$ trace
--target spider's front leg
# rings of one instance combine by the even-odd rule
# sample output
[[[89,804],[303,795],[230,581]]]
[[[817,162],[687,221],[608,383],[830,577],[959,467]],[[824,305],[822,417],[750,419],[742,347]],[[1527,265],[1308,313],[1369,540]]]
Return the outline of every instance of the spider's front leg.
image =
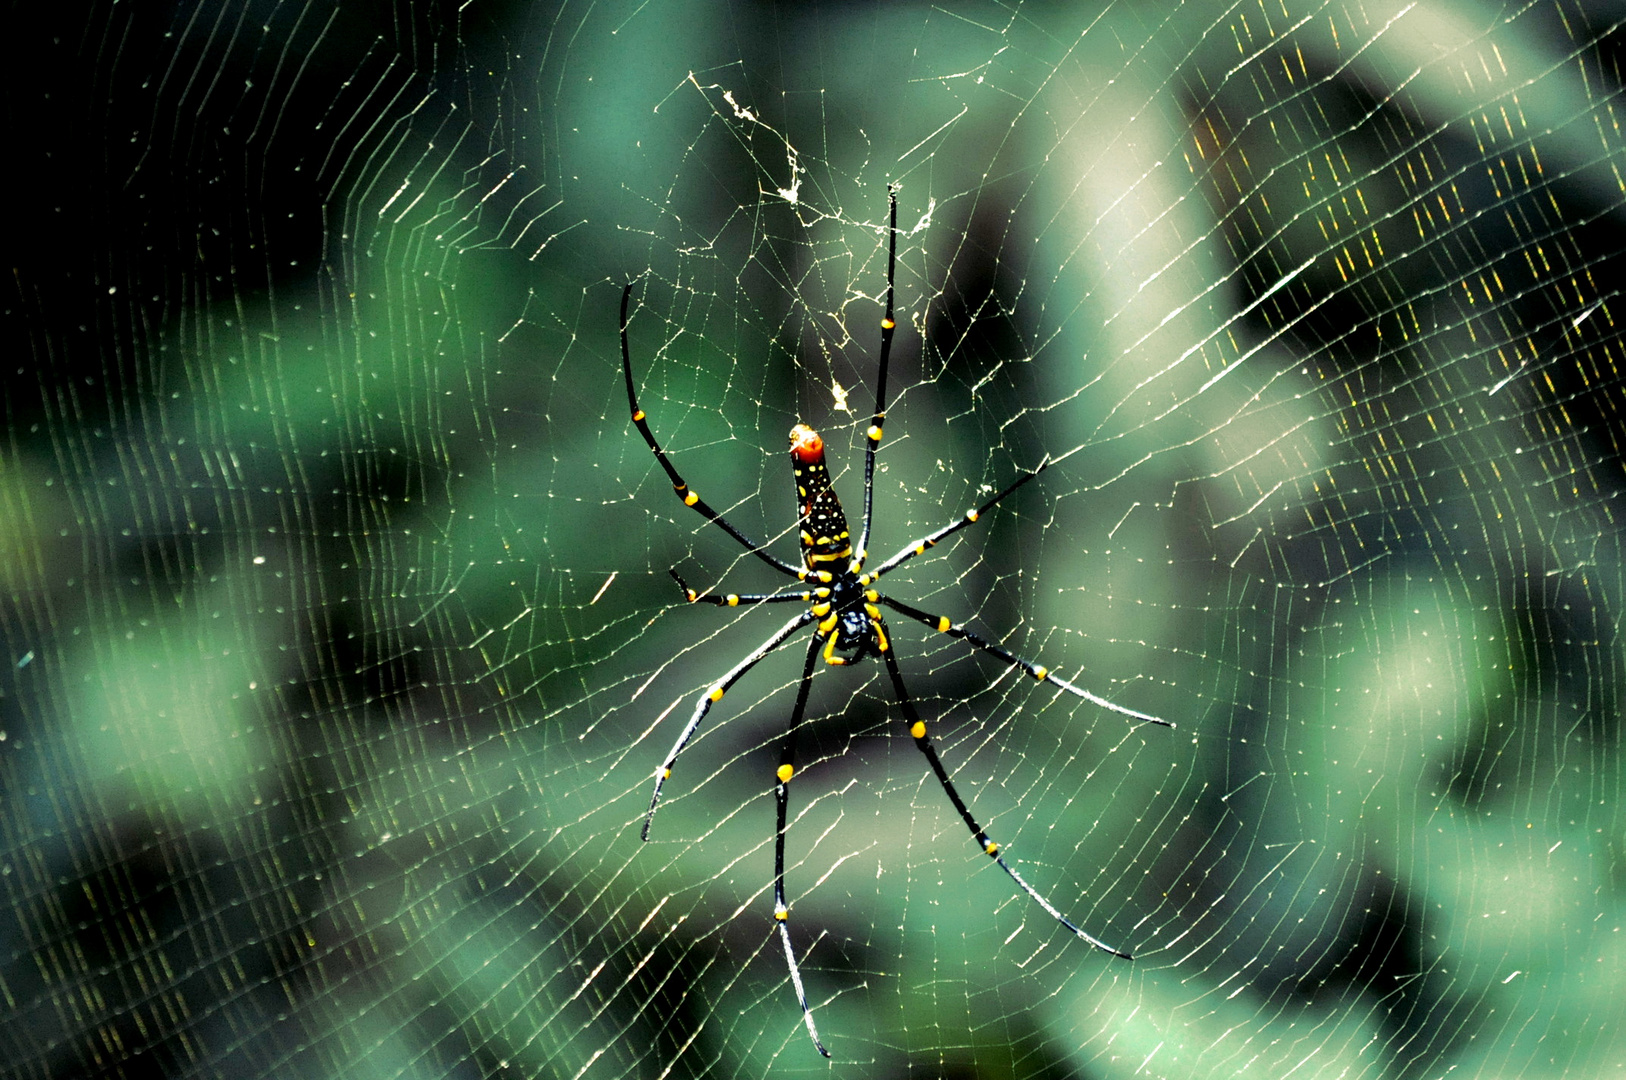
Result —
[[[897,700],[903,713],[916,748],[921,751],[941,786],[969,829],[979,847],[992,858],[1023,892],[1053,918],[1081,939],[1100,950],[1125,959],[1132,959],[1130,954],[1109,945],[1089,934],[1067,918],[1006,862],[1000,852],[1000,847],[977,822],[952,782],[928,734],[926,724],[919,716],[904,683],[894,653],[883,644],[882,654],[894,687]],[[877,617],[877,631],[885,642],[885,622]]]
[[[885,595],[880,595],[880,602],[940,632],[962,640],[1013,667],[1019,668],[1037,680],[1046,683],[1102,708],[1134,720],[1172,728],[1177,726],[1171,721],[1118,704],[1058,677],[1043,665],[1014,654],[1002,646],[956,624],[945,616],[934,615]]]
[[[815,617],[810,609],[801,613],[790,621],[731,670],[699,698],[690,719],[656,773],[653,793],[640,836],[647,842],[665,781],[669,778],[677,759],[697,730],[712,706],[723,697],[726,691],[761,660],[791,637],[795,632],[811,623]]]
[[[827,1058],[831,1056],[820,1040],[812,1015],[788,930],[789,911],[784,892],[785,845],[788,822],[788,785],[795,771],[794,763],[796,735],[804,715],[812,677],[819,653],[820,637],[815,635],[810,642],[799,687],[797,700],[790,719],[780,763],[776,771],[775,793],[777,814],[774,873],[774,916],[785,954],[792,983],[802,1010],[809,1035],[820,1054]]]

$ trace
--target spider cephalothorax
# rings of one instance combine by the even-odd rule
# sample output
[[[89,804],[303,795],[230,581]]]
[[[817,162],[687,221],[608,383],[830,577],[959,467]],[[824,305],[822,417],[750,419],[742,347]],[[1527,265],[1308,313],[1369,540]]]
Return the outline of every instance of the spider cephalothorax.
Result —
[[[827,665],[852,665],[871,655],[884,662],[911,737],[981,849],[1045,912],[1094,947],[1125,958],[1129,956],[1078,928],[1007,863],[953,785],[904,684],[880,608],[884,606],[971,646],[1060,690],[1131,719],[1170,726],[1169,721],[1119,705],[1054,676],[1050,671],[951,621],[885,595],[874,586],[881,577],[969,524],[1044,471],[1049,461],[1024,474],[976,509],[906,546],[870,572],[864,570],[873,512],[874,467],[885,415],[885,386],[895,325],[893,310],[897,228],[895,189],[889,188],[887,280],[873,419],[866,431],[863,516],[858,540],[854,543],[826,464],[823,440],[811,427],[798,423],[789,434],[797,489],[802,557],[800,568],[782,560],[738,530],[689,488],[656,440],[636,399],[627,334],[632,284],[626,285],[621,302],[620,334],[625,380],[632,420],[684,504],[716,524],[765,564],[812,587],[749,595],[698,592],[671,570],[688,601],[727,606],[796,603],[802,610],[704,692],[670,752],[656,771],[654,790],[641,834],[647,840],[665,783],[675,763],[713,705],[756,664],[800,630],[815,623],[775,779],[777,826],[775,839],[774,914],[793,985],[811,1038],[821,1055],[830,1056],[819,1039],[789,935],[784,876],[789,781],[793,778],[796,735],[807,705],[810,683],[821,652]]]
[[[816,590],[812,610],[815,616],[824,616],[817,629],[827,639],[823,657],[827,665],[855,665],[867,656],[881,656],[886,648],[883,625],[875,603],[880,597],[875,590],[866,588],[854,574],[844,573],[838,575],[828,590]],[[819,594],[827,591],[829,596],[821,600]]]

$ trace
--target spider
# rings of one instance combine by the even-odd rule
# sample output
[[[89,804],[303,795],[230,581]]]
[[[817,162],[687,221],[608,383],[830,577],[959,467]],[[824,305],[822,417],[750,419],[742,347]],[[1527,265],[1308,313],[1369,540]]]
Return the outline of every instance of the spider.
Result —
[[[620,342],[631,419],[684,504],[728,533],[749,552],[779,572],[813,588],[760,594],[703,594],[688,586],[674,568],[669,571],[688,602],[727,606],[796,603],[805,607],[713,684],[696,702],[694,711],[655,774],[653,795],[640,835],[647,842],[663,788],[676,761],[715,703],[759,662],[805,627],[814,626],[774,781],[777,815],[774,858],[774,917],[792,981],[810,1037],[821,1056],[830,1057],[818,1034],[790,937],[784,879],[789,784],[795,772],[795,744],[819,658],[831,666],[854,665],[871,656],[883,662],[914,743],[977,843],[1031,900],[1080,939],[1116,957],[1132,958],[1076,926],[1001,857],[999,846],[976,821],[938,755],[901,676],[881,605],[966,643],[1062,691],[1133,720],[1172,727],[1172,722],[1119,705],[1055,676],[1048,668],[1022,657],[956,623],[884,594],[873,586],[882,577],[972,523],[1049,467],[1048,459],[960,518],[909,544],[875,568],[865,571],[873,514],[873,473],[885,415],[885,388],[895,324],[893,307],[897,227],[896,187],[889,185],[888,262],[874,414],[866,433],[862,524],[856,546],[830,477],[822,438],[810,427],[799,422],[790,431],[790,453],[798,492],[802,565],[793,567],[744,534],[690,489],[656,439],[636,396],[628,340],[628,308],[635,283],[625,285],[620,307]]]

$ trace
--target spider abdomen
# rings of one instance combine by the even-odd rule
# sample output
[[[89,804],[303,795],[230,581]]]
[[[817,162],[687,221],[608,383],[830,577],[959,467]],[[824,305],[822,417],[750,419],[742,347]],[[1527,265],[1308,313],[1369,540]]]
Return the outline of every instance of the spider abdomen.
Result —
[[[790,448],[796,482],[801,525],[800,534],[804,564],[809,572],[831,571],[846,564],[852,557],[850,532],[845,515],[831,482],[822,439],[812,428],[804,424],[797,424],[790,431]]]

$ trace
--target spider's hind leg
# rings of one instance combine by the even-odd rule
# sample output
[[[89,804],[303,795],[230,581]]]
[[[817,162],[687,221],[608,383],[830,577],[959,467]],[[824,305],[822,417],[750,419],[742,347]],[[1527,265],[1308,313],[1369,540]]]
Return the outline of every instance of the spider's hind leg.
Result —
[[[679,473],[653,434],[644,411],[640,407],[633,379],[628,335],[629,305],[636,282],[627,282],[621,299],[619,328],[624,377],[631,420],[672,484],[675,493],[685,505],[692,508],[709,522],[715,523],[751,553],[781,573],[801,579],[805,576],[801,570],[783,561],[741,531],[698,496]]]
[[[827,594],[828,590],[805,590],[796,592],[765,594],[737,594],[703,593],[691,588],[673,567],[669,572],[689,603],[705,602],[718,606],[735,606],[771,603],[795,602],[811,603],[820,591]]]

